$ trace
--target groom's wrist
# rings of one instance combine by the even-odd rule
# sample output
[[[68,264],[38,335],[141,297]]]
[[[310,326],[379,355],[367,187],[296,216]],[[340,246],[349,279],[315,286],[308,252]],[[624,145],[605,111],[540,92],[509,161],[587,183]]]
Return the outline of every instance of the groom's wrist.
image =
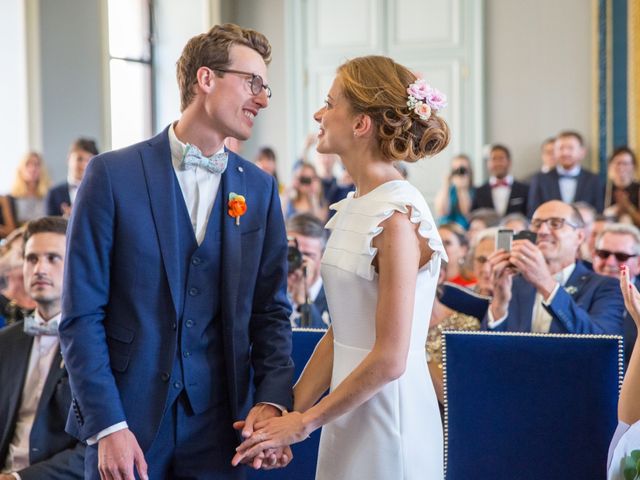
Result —
[[[277,409],[282,413],[287,413],[287,408],[279,404],[270,402],[260,402],[255,405],[269,405],[274,407]]]

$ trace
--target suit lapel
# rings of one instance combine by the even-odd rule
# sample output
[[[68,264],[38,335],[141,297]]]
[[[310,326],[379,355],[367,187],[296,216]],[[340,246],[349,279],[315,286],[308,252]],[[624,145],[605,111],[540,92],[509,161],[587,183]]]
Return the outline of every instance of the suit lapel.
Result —
[[[575,194],[574,201],[581,201],[584,196],[581,192],[589,193],[589,185],[587,185],[588,181],[588,176],[584,170],[585,169],[581,169],[577,179],[576,193]]]
[[[574,270],[567,281],[565,283],[564,287],[567,292],[575,299],[577,294],[580,292],[583,285],[590,275],[588,269],[579,261],[577,261]]]
[[[229,152],[228,168],[222,176],[221,186],[222,190],[222,200],[225,204],[222,222],[222,279],[222,309],[224,322],[230,322],[235,315],[235,311],[240,277],[240,268],[242,260],[240,226],[236,224],[236,220],[227,213],[226,205],[229,199],[229,194],[234,193],[245,196],[247,207],[247,215],[250,211],[252,199],[246,191],[244,172],[233,152]]]
[[[551,182],[551,188],[552,190],[550,198],[554,198],[561,199],[562,197],[560,189],[559,182],[560,178],[556,169],[552,169],[549,173],[553,179],[553,182]]]
[[[178,228],[176,201],[175,174],[172,163],[167,129],[149,141],[148,148],[141,150],[142,162],[153,216],[162,257],[175,309],[177,314],[181,302],[180,275]]]
[[[4,365],[0,366],[0,370],[4,371],[1,378],[10,380],[7,384],[3,384],[2,389],[5,393],[0,396],[0,409],[3,412],[0,417],[5,419],[6,425],[0,425],[0,452],[3,452],[11,440],[8,436],[13,432],[13,428],[8,428],[15,423],[14,419],[17,414],[24,385],[33,341],[33,337],[24,334],[21,329],[14,328],[14,330],[11,341],[1,347],[7,349],[0,358]]]
[[[40,418],[40,416],[47,405],[54,392],[55,387],[65,372],[63,361],[59,346],[58,345],[56,354],[53,359],[47,378],[45,382],[39,403],[37,409],[36,418]]]

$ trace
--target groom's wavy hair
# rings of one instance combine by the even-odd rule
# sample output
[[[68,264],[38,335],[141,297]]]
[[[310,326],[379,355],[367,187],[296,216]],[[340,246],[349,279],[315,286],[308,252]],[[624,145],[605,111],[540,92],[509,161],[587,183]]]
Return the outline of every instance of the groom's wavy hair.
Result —
[[[267,65],[271,62],[271,46],[268,40],[263,34],[251,29],[247,29],[230,23],[216,25],[207,32],[196,36],[190,39],[185,46],[180,57],[177,62],[177,78],[181,99],[181,111],[185,110],[196,95],[193,88],[197,81],[197,72],[199,68],[205,66],[215,71],[219,77],[224,74],[215,70],[229,68],[230,61],[229,54],[230,48],[234,45],[241,45],[249,47],[259,53]]]

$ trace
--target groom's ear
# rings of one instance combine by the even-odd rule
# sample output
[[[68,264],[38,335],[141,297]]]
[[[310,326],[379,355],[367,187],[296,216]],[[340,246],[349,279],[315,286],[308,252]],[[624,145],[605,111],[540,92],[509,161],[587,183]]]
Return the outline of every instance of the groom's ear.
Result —
[[[208,68],[203,66],[198,69],[196,73],[196,87],[205,93],[208,93],[212,91],[215,85],[215,81],[216,79],[215,74],[212,70]]]

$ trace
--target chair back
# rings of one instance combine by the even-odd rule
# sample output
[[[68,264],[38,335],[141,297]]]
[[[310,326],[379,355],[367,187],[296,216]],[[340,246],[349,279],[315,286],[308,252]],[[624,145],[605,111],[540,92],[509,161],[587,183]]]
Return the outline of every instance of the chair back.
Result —
[[[498,480],[565,480],[569,478],[601,480],[605,478],[608,446],[617,424],[617,403],[622,377],[622,337],[602,335],[571,335],[485,332],[445,332],[443,340],[443,360],[445,403],[445,464],[447,480],[458,480],[470,478]]]

